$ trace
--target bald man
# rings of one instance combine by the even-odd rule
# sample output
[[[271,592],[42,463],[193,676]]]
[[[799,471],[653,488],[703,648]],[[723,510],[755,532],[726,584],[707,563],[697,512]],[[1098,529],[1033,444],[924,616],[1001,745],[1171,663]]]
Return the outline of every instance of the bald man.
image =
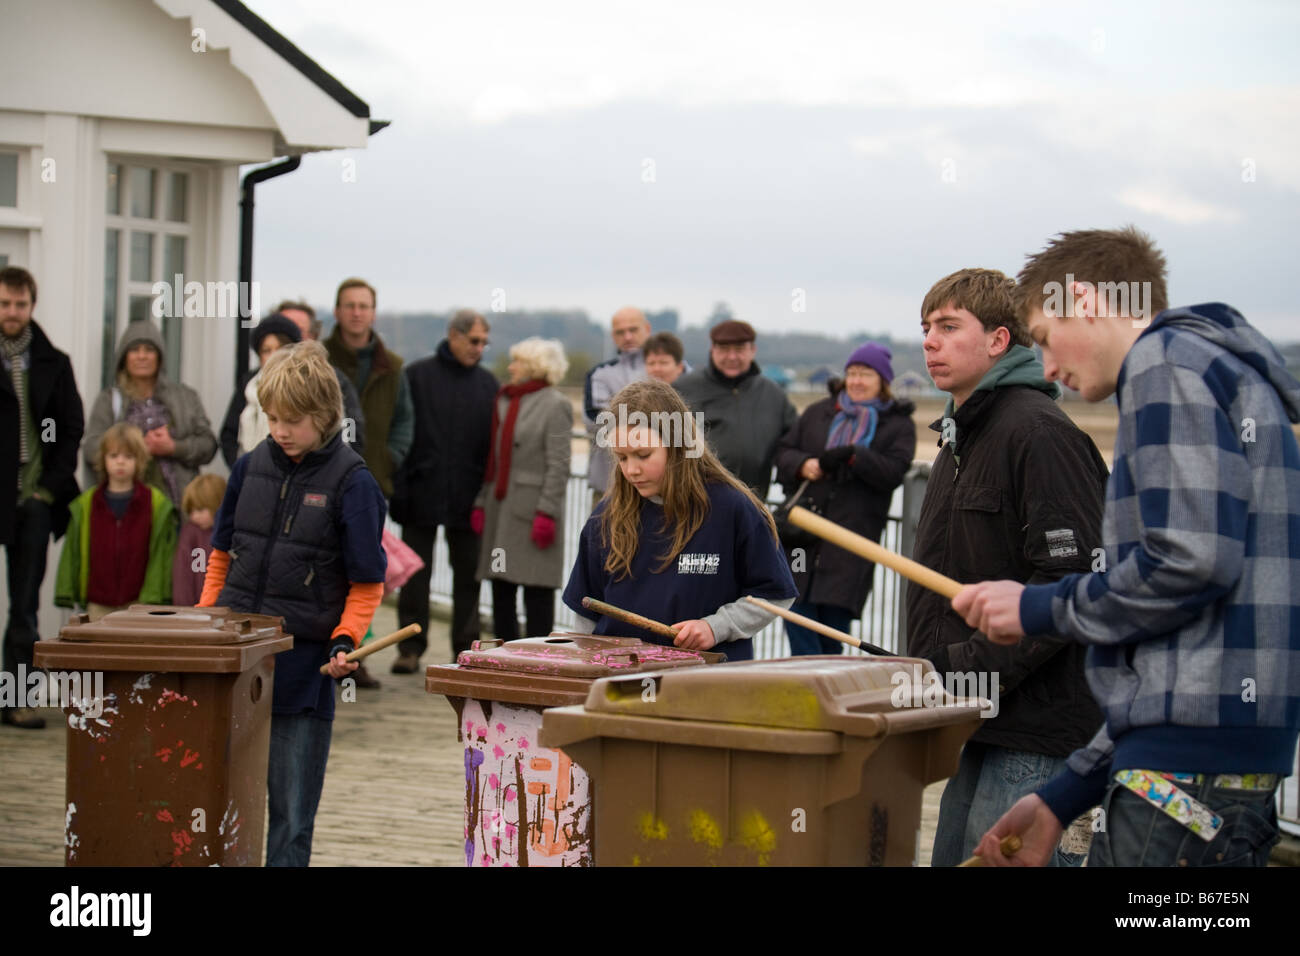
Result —
[[[613,462],[608,449],[599,447],[595,440],[598,414],[607,408],[610,400],[624,385],[648,378],[642,348],[651,333],[651,327],[643,311],[634,307],[626,306],[616,311],[611,319],[611,336],[617,350],[615,357],[592,368],[586,377],[584,389],[584,418],[591,440],[588,467],[588,481],[593,493],[593,506],[603,496],[609,482]]]

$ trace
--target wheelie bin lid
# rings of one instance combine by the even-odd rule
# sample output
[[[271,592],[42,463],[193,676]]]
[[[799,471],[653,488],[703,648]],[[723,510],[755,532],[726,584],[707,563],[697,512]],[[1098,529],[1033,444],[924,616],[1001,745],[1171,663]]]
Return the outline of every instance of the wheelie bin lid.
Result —
[[[224,673],[244,671],[263,657],[292,648],[292,637],[283,633],[281,617],[235,611],[226,607],[192,607],[137,604],[108,614],[92,624],[86,614],[75,614],[61,630],[57,640],[36,642],[37,665],[54,670],[81,669]]]
[[[651,671],[675,670],[724,660],[721,653],[684,650],[627,637],[608,637],[557,631],[548,636],[525,638],[513,641],[477,640],[468,651],[461,651],[455,665],[431,665],[426,668],[426,691],[452,698],[467,698],[546,707],[579,704],[586,700],[593,679]]]
[[[542,736],[545,745],[555,747],[598,736],[789,752],[833,752],[841,735],[867,738],[923,730],[976,720],[992,706],[973,681],[968,694],[954,697],[928,661],[912,658],[812,656],[766,661],[740,662],[719,667],[604,678],[592,684],[584,705],[547,711]]]

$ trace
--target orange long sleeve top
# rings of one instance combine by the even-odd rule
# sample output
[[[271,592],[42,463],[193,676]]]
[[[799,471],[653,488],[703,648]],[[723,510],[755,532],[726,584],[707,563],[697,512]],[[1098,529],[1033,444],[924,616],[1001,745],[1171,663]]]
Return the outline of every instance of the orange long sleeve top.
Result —
[[[340,621],[333,631],[332,638],[345,636],[352,641],[354,648],[359,646],[369,628],[375,612],[382,600],[384,586],[383,582],[366,583],[350,582],[345,605]],[[214,607],[224,585],[229,568],[229,552],[214,549],[209,559],[201,598],[196,607]]]

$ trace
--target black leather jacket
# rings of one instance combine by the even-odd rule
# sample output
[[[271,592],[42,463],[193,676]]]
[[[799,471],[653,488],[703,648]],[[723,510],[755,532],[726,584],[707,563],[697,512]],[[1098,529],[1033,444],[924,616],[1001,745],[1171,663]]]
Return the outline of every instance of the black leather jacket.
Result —
[[[1038,584],[1092,568],[1093,550],[1099,546],[1107,467],[1089,436],[1077,428],[1050,397],[1033,387],[1011,385],[974,393],[953,415],[959,462],[946,442],[933,466],[919,520],[912,558],[965,584],[998,578]],[[941,672],[997,672],[1000,698],[998,716],[983,720],[972,740],[988,744],[1056,756],[1066,756],[1089,741],[1103,720],[1084,678],[1085,646],[1060,639],[1027,639],[1012,647],[996,645],[964,623],[944,597],[908,582],[906,599],[908,648],[911,655],[930,659]]]

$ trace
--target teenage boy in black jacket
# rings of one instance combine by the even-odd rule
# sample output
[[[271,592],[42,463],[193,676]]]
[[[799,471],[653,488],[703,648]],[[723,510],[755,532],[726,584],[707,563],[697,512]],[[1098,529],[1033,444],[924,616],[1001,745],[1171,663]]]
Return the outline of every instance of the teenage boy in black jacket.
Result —
[[[1098,541],[1107,469],[1093,442],[1055,404],[1060,388],[1048,381],[1011,304],[1015,282],[996,270],[967,269],[940,280],[927,294],[921,310],[927,368],[937,387],[951,394],[943,419],[931,426],[940,432],[941,447],[930,476],[915,537],[913,559],[963,583],[1002,578],[1038,583],[1089,569]],[[941,803],[932,866],[954,865],[970,855],[983,834],[1017,800],[1057,774],[1070,752],[1088,742],[1102,720],[1084,680],[1083,647],[1058,639],[1027,642],[1013,648],[996,645],[964,623],[945,598],[912,584],[907,589],[908,654],[929,659],[949,686],[976,686],[998,704],[964,748],[957,774],[947,783]],[[1084,855],[1057,850],[1054,865],[1079,865]]]

